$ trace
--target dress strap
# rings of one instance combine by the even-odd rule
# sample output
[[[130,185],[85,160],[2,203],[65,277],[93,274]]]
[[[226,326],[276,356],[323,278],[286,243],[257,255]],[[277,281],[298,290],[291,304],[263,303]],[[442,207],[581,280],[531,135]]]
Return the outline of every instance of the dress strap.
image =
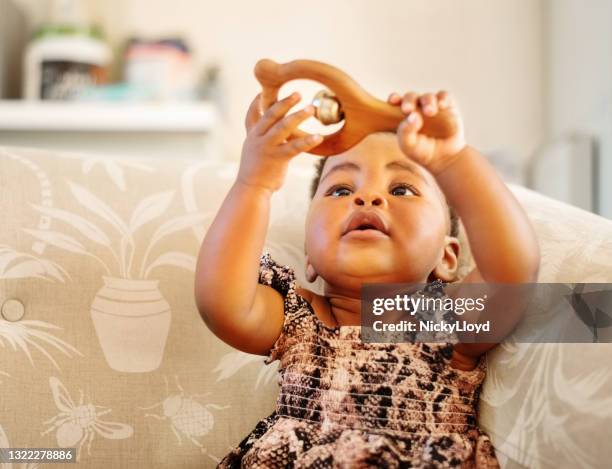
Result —
[[[296,293],[297,285],[295,273],[293,269],[286,265],[281,265],[272,259],[270,254],[267,252],[260,257],[259,283],[271,287],[280,293],[285,299],[285,313],[289,312],[293,312],[298,309],[301,304],[299,295]]]
[[[259,283],[271,287],[280,293],[284,298],[284,324],[280,335],[271,349],[264,363],[269,364],[282,357],[288,345],[289,341],[294,340],[292,331],[295,331],[295,321],[300,321],[300,315],[309,310],[305,307],[307,303],[297,292],[298,287],[294,270],[290,267],[286,265],[281,265],[272,259],[269,253],[265,253],[260,257]]]

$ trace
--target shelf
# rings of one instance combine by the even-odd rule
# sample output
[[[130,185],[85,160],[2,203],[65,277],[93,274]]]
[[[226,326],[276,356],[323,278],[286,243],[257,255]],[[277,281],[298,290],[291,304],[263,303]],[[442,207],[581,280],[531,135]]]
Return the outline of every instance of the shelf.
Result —
[[[210,132],[217,123],[217,113],[215,105],[209,102],[177,103],[125,103],[103,102],[71,102],[0,100],[0,132],[12,131],[37,132],[51,131],[59,132]]]

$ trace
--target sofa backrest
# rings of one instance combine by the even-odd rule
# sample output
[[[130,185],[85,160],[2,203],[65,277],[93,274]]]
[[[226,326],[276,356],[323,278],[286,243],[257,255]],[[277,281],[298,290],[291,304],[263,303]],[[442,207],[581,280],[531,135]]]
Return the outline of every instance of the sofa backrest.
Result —
[[[3,218],[0,239],[0,447],[77,447],[80,467],[212,467],[253,428],[256,422],[273,411],[278,389],[275,364],[265,367],[262,357],[236,351],[215,337],[200,318],[193,297],[194,269],[200,243],[236,174],[237,164],[183,159],[129,159],[0,147],[0,201]],[[612,393],[612,371],[606,368],[611,348],[577,346],[589,365],[573,359],[577,351],[567,346],[505,345],[489,353],[489,373],[482,395],[481,420],[497,449],[522,464],[554,460],[567,438],[578,438],[581,418],[611,419],[601,408]],[[512,187],[537,229],[543,256],[541,281],[587,282],[612,281],[612,222],[519,187]],[[285,187],[275,194],[266,248],[278,262],[294,267],[300,284],[304,285],[303,232],[312,168],[292,167]],[[612,447],[604,447],[601,433],[591,440],[573,439],[579,450],[566,458],[612,456]],[[534,405],[543,410],[530,428],[527,414]],[[464,273],[472,263],[465,238]],[[589,406],[564,405],[575,395]],[[561,432],[558,440],[544,438],[551,431]],[[559,419],[572,423],[559,429]]]

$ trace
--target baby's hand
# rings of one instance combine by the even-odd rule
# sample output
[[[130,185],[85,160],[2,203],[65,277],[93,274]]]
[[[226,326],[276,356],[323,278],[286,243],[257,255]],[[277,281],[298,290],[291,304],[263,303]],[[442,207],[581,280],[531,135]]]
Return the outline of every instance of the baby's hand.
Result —
[[[288,97],[276,102],[262,115],[259,110],[260,95],[256,96],[249,108],[245,121],[247,136],[243,146],[240,167],[238,174],[238,181],[248,185],[257,186],[274,192],[282,186],[289,161],[299,153],[307,151],[321,143],[322,136],[314,135],[298,138],[291,138],[292,134],[303,121],[314,114],[314,107],[310,105],[290,115],[284,116],[300,99],[299,93],[294,93]]]
[[[434,175],[442,171],[466,145],[461,116],[455,101],[448,92],[441,91],[436,94],[427,93],[420,96],[413,92],[408,92],[402,97],[397,93],[391,93],[388,99],[389,104],[401,106],[401,109],[407,116],[398,127],[397,132],[400,148],[408,157],[427,168]],[[431,137],[420,131],[423,125],[422,113],[427,116],[435,116],[439,110],[445,110],[449,120],[453,118],[456,130],[455,134],[443,139]]]

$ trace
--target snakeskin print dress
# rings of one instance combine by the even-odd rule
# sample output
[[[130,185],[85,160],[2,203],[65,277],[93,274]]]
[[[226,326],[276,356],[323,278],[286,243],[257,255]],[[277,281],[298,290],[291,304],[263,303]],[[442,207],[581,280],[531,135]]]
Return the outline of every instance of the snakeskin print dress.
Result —
[[[451,367],[452,343],[365,343],[360,340],[360,326],[342,326],[331,328],[319,320],[308,302],[296,293],[295,275],[291,268],[277,264],[267,253],[261,257],[259,282],[277,289],[285,298],[285,320],[283,329],[265,361],[266,365],[280,359],[279,370],[280,391],[275,411],[260,422],[219,464],[218,468],[435,468],[441,467],[486,468],[499,467],[490,439],[477,425],[476,407],[482,382],[486,372],[486,362],[483,355],[474,371],[463,371]]]

